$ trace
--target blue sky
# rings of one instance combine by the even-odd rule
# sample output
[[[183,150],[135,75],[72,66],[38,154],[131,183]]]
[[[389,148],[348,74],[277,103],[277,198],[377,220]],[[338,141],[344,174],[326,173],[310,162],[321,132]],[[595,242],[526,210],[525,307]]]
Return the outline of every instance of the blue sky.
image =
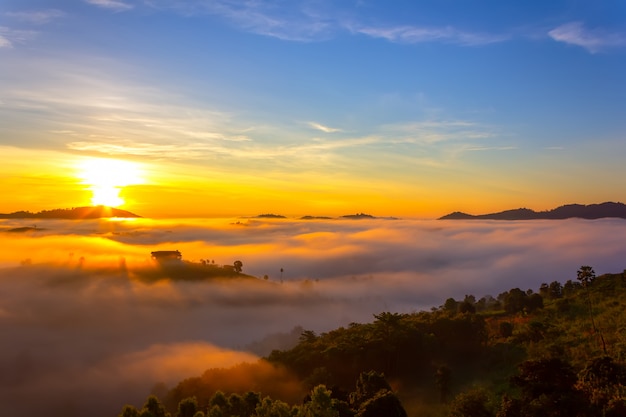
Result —
[[[455,209],[491,211],[523,205],[542,210],[570,202],[625,201],[626,193],[621,185],[626,142],[626,4],[622,2],[383,1],[89,0],[63,1],[8,0],[0,5],[0,143],[9,162],[0,173],[14,188],[27,183],[19,179],[48,171],[43,161],[56,160],[61,167],[65,157],[102,156],[138,161],[154,168],[152,187],[179,187],[182,199],[198,193],[193,184],[213,183],[205,198],[225,198],[230,207],[238,203],[275,212],[274,204],[299,214],[311,211],[343,211],[375,201],[376,211],[435,215]],[[258,190],[257,198],[237,196],[237,188]],[[141,201],[155,201],[144,186]],[[296,191],[299,204],[287,204]],[[40,155],[36,167],[28,165]]]

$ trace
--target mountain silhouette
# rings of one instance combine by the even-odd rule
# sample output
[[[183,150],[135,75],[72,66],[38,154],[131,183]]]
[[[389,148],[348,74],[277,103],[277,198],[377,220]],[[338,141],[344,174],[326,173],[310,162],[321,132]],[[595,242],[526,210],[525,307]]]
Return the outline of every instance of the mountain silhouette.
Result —
[[[626,219],[626,205],[622,203],[609,202],[605,202],[600,204],[592,204],[588,205],[574,204],[564,205],[551,210],[537,212],[533,210],[525,208],[513,209],[495,213],[478,215],[473,215],[461,212],[454,212],[439,218],[439,220],[464,220],[477,219],[500,220],[524,220],[547,219],[555,220],[573,218],[591,219],[608,218],[622,218]]]
[[[0,214],[0,219],[65,219],[76,220],[87,219],[110,218],[140,218],[141,216],[135,214],[127,211],[106,206],[90,206],[86,207],[79,207],[68,209],[60,209],[46,210],[35,213],[27,211],[20,211],[7,214]]]

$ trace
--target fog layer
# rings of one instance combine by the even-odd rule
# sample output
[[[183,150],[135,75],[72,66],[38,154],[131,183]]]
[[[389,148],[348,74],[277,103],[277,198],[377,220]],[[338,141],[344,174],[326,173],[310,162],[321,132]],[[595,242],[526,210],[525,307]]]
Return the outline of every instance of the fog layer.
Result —
[[[465,294],[494,295],[514,287],[537,289],[542,282],[573,280],[580,265],[592,265],[598,274],[624,270],[626,222],[618,219],[514,222],[479,221],[358,220],[214,220],[172,221],[39,221],[35,226],[27,222],[9,221],[0,222],[0,330],[4,336],[0,351],[0,399],[8,415],[25,416],[46,412],[49,416],[116,415],[126,401],[139,406],[156,381],[171,385],[186,377],[201,374],[205,369],[256,360],[256,356],[242,351],[248,344],[275,332],[288,332],[297,325],[320,332],[353,322],[371,321],[373,314],[383,311],[408,312],[439,306],[449,297],[462,298]],[[242,260],[244,273],[262,278],[182,282],[173,270],[161,273],[149,253],[156,250],[180,250],[185,261],[220,265]],[[147,270],[158,279],[143,280]],[[11,231],[23,227],[33,228],[22,232]]]

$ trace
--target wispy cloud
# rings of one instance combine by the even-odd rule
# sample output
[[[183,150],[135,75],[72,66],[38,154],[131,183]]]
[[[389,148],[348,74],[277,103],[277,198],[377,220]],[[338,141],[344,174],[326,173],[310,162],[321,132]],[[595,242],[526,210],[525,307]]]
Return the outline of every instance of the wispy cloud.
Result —
[[[35,37],[36,32],[28,30],[18,30],[3,26],[0,26],[0,48],[10,48],[14,46],[18,43],[23,43]]]
[[[599,29],[587,29],[582,22],[572,22],[559,26],[547,33],[553,40],[582,47],[592,53],[596,53],[608,48],[619,47],[626,47],[626,35],[619,33],[614,33]]]
[[[132,9],[134,6],[119,0],[84,0],[88,3],[100,7],[116,11],[124,11]]]
[[[188,15],[209,14],[222,17],[246,31],[285,40],[298,41],[318,41],[328,39],[339,33],[347,31],[354,34],[362,34],[372,37],[400,43],[445,42],[468,46],[481,45],[505,41],[510,36],[459,30],[451,26],[439,27],[399,26],[370,26],[360,23],[357,9],[343,9],[320,2],[293,1],[285,2],[277,0],[259,1],[215,0],[210,2],[192,1],[181,3],[168,0],[157,0],[150,3],[155,7],[166,9],[173,9]]]
[[[329,133],[341,132],[342,130],[341,129],[329,127],[315,122],[308,122],[308,124],[311,128],[322,131],[322,132]]]
[[[470,121],[462,120],[427,120],[429,121],[412,122],[387,125],[381,127],[381,134],[385,136],[395,138],[396,141],[425,145],[431,145],[446,142],[453,142],[477,140],[485,140],[493,137],[493,133],[485,126]]]
[[[437,42],[443,42],[469,46],[484,45],[494,43],[502,42],[509,39],[508,35],[485,34],[472,32],[462,31],[450,26],[442,27],[399,26],[390,26],[388,27],[378,26],[351,27],[352,32],[366,35],[375,38],[381,38],[392,42],[414,44],[418,43]]]
[[[11,48],[12,46],[11,42],[5,37],[1,34],[0,35],[0,48]],[[0,29],[0,34],[1,32],[1,27]]]
[[[217,146],[206,143],[180,143],[170,144],[139,142],[125,140],[111,139],[104,141],[94,138],[94,140],[69,142],[66,146],[70,150],[93,153],[99,153],[114,156],[139,156],[148,157],[156,159],[182,159],[187,160],[202,159],[206,159],[207,155],[228,154],[234,153],[223,146]]]
[[[55,9],[51,9],[47,10],[30,11],[10,12],[6,12],[5,15],[18,20],[30,23],[37,24],[44,24],[56,19],[63,17],[65,14],[63,11]]]
[[[259,1],[223,0],[203,1],[173,2],[169,0],[155,0],[150,3],[155,8],[174,10],[185,15],[197,15],[206,14],[220,16],[245,31],[289,41],[313,41],[327,39],[337,27],[332,16],[313,9],[306,2],[273,0]]]

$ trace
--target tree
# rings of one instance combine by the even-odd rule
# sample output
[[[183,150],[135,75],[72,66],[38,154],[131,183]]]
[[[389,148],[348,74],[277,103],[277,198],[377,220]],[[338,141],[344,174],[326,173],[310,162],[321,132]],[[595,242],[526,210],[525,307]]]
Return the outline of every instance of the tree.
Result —
[[[525,299],[525,310],[527,313],[531,313],[537,310],[537,309],[541,309],[544,307],[543,303],[543,299],[540,294],[534,293],[533,293]]]
[[[467,301],[464,301],[459,304],[458,311],[463,314],[472,314],[476,313],[476,310],[475,305]]]
[[[228,398],[228,406],[229,414],[233,416],[247,417],[247,409],[246,405],[242,396],[236,393],[232,393]]]
[[[356,390],[350,394],[350,403],[354,409],[358,409],[362,403],[375,396],[379,391],[384,390],[391,391],[391,387],[386,380],[383,374],[373,371],[363,372],[359,375],[356,384]]]
[[[240,273],[242,271],[243,263],[239,260],[238,260],[234,262],[233,266],[236,273]]]
[[[178,405],[178,410],[177,417],[194,417],[198,409],[198,405],[196,397],[192,397],[181,400]]]
[[[514,288],[506,292],[504,296],[504,308],[507,313],[512,314],[518,313],[523,311],[526,304],[526,300],[528,296],[525,292],[518,288]]]
[[[452,402],[450,408],[450,417],[492,417],[493,414],[490,412],[487,406],[489,399],[485,390],[481,389],[472,389],[472,390],[459,394]]]
[[[594,281],[596,277],[595,272],[591,266],[588,266],[584,265],[578,270],[577,275],[577,279],[581,282],[582,286],[586,288]]]
[[[604,354],[607,355],[606,344],[602,333],[598,329],[595,323],[593,312],[592,302],[589,288],[591,284],[595,281],[596,277],[595,272],[591,266],[584,265],[580,267],[577,273],[577,280],[581,282],[581,284],[585,290],[587,297],[590,318],[592,326],[594,333],[598,333],[600,337],[603,349]]]
[[[120,417],[139,417],[140,413],[139,412],[134,406],[130,405],[125,405],[122,410],[122,412],[117,416]]]
[[[300,409],[298,413],[298,417],[339,417],[339,412],[335,409],[334,404],[336,400],[333,400],[331,396],[331,391],[327,389],[324,385],[319,385],[310,392],[311,400],[305,403]]]
[[[580,372],[577,387],[585,393],[598,413],[602,415],[608,415],[616,409],[626,406],[624,394],[626,394],[626,367],[624,364],[615,362],[612,358],[608,356],[598,358],[594,359]],[[619,402],[614,401],[619,398]],[[625,415],[623,414],[614,414],[617,415]]]
[[[167,413],[164,406],[160,402],[156,396],[152,395],[147,398],[147,399],[142,410],[141,414],[145,415],[147,411],[149,416],[156,417],[169,417],[169,413]]]
[[[380,390],[375,396],[362,403],[357,412],[356,417],[378,417],[382,416],[389,417],[407,417],[406,411],[397,396],[392,391],[386,390]]]
[[[445,302],[443,307],[445,311],[447,311],[451,313],[456,313],[458,308],[458,304],[456,300],[453,298],[447,298]]]
[[[520,388],[522,395],[521,401],[522,415],[533,416],[537,415],[557,417],[567,417],[583,415],[588,406],[585,398],[575,386],[577,379],[572,367],[567,363],[557,358],[523,362],[519,367],[521,373],[511,379],[512,384]]]
[[[218,390],[214,393],[209,402],[209,407],[213,407],[216,406],[223,410],[224,409],[228,406],[228,400],[227,398],[223,392]]]
[[[440,394],[440,401],[445,404],[450,393],[451,375],[451,370],[447,366],[443,365],[437,368],[435,375],[435,384],[439,390]]]
[[[260,394],[255,392],[250,391],[243,395],[243,399],[245,406],[246,410],[245,415],[248,416],[253,415],[257,406],[259,405],[261,401]]]
[[[563,295],[563,288],[561,284],[557,281],[553,281],[549,286],[549,298],[552,299],[557,299],[562,297]]]
[[[254,414],[258,417],[290,417],[293,415],[291,414],[292,408],[288,404],[282,401],[278,400],[273,400],[269,397],[265,397],[257,406]]]

